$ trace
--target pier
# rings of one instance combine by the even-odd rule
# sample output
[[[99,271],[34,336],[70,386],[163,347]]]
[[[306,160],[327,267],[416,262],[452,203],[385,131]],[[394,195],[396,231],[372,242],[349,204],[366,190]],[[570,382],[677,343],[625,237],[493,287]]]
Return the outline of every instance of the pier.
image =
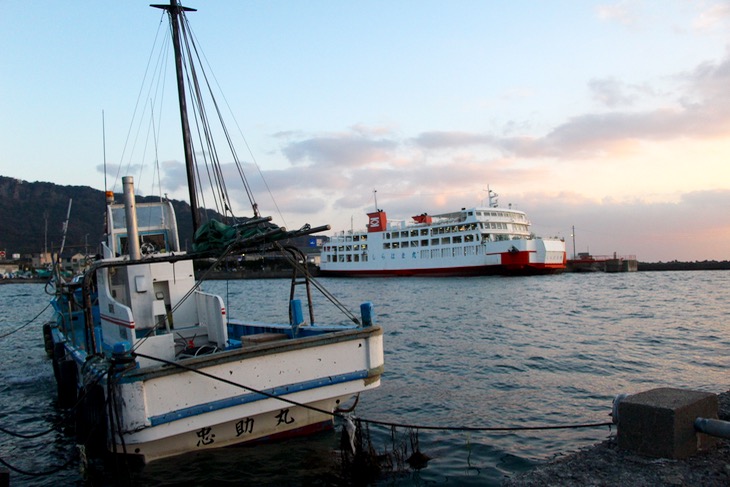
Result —
[[[567,260],[566,268],[566,272],[607,272],[611,273],[622,272],[634,272],[638,271],[638,261],[635,255],[620,256],[615,253],[611,256],[604,255],[594,256],[587,253],[579,253],[577,258]]]

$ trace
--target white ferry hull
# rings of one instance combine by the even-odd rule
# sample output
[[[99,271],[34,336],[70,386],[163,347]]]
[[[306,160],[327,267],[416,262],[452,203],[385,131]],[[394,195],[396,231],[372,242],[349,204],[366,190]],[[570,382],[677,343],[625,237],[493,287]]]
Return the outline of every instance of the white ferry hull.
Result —
[[[462,255],[424,260],[419,258],[421,254],[410,252],[391,252],[367,262],[347,262],[321,263],[321,276],[340,277],[426,276],[440,277],[459,276],[504,275],[536,275],[562,273],[565,269],[565,253],[563,241],[537,241],[525,242],[522,250],[512,250],[495,248],[488,246],[480,246],[476,248],[480,255],[466,256]],[[516,247],[518,242],[509,242],[509,248]]]

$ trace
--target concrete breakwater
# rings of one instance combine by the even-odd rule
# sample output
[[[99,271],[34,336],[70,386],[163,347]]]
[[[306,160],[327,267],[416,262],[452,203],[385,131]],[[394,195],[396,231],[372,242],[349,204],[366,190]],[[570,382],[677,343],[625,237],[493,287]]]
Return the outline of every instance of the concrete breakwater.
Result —
[[[612,436],[608,440],[583,450],[558,457],[527,472],[505,480],[502,486],[511,487],[530,487],[557,486],[574,487],[590,485],[600,486],[619,485],[626,487],[671,486],[692,486],[717,487],[730,485],[730,440],[720,439],[712,449],[683,459],[651,458],[619,448],[616,436]],[[730,391],[718,395],[719,404],[718,417],[723,420],[730,421]]]

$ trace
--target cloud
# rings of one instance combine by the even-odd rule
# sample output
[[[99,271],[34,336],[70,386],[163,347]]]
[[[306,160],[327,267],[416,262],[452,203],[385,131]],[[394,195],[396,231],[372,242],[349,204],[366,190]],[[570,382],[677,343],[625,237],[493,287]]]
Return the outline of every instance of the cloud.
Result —
[[[696,18],[693,23],[693,28],[700,30],[708,30],[727,20],[730,16],[730,6],[726,3],[716,3],[718,4],[711,5],[705,10],[702,11]]]
[[[681,194],[676,202],[648,203],[639,199],[621,202],[611,201],[594,201],[578,197],[566,198],[556,195],[529,194],[525,198],[521,208],[530,208],[528,212],[531,220],[537,224],[532,228],[539,234],[545,235],[562,231],[570,255],[573,251],[570,236],[571,227],[575,226],[577,252],[589,251],[594,254],[604,255],[616,252],[620,255],[636,255],[640,261],[701,260],[730,260],[730,252],[724,244],[730,236],[730,222],[725,215],[730,207],[730,190],[711,190],[707,191],[695,191]],[[710,235],[712,238],[698,238],[699,235]]]
[[[613,4],[600,5],[596,7],[596,12],[598,17],[603,20],[610,21],[614,21],[624,25],[632,25],[636,23],[636,18],[634,13],[628,5],[626,1]]]
[[[428,149],[450,148],[479,145],[495,145],[499,142],[496,137],[486,134],[482,134],[463,132],[433,131],[421,133],[411,140],[418,146]]]
[[[592,93],[593,98],[609,108],[613,108],[624,105],[631,105],[636,99],[636,95],[627,94],[625,85],[614,78],[605,78],[603,79],[593,79],[589,81],[588,86]]]
[[[317,136],[287,143],[282,149],[283,154],[293,164],[308,161],[312,163],[340,167],[361,166],[375,162],[388,161],[399,144],[395,141],[387,138],[373,138],[366,133],[356,132],[338,134]]]

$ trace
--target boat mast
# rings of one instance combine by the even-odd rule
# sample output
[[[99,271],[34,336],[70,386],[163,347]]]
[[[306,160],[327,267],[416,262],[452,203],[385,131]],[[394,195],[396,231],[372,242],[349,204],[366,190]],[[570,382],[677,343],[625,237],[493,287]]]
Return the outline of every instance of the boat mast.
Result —
[[[179,103],[184,149],[186,171],[187,177],[192,218],[193,232],[195,233],[200,225],[200,217],[198,209],[196,185],[195,180],[194,155],[187,110],[184,79],[183,73],[182,54],[180,39],[180,25],[179,18],[183,11],[196,11],[196,9],[185,7],[179,4],[178,0],[170,0],[170,5],[162,5],[156,4],[150,6],[168,11],[170,19],[175,60]]]

